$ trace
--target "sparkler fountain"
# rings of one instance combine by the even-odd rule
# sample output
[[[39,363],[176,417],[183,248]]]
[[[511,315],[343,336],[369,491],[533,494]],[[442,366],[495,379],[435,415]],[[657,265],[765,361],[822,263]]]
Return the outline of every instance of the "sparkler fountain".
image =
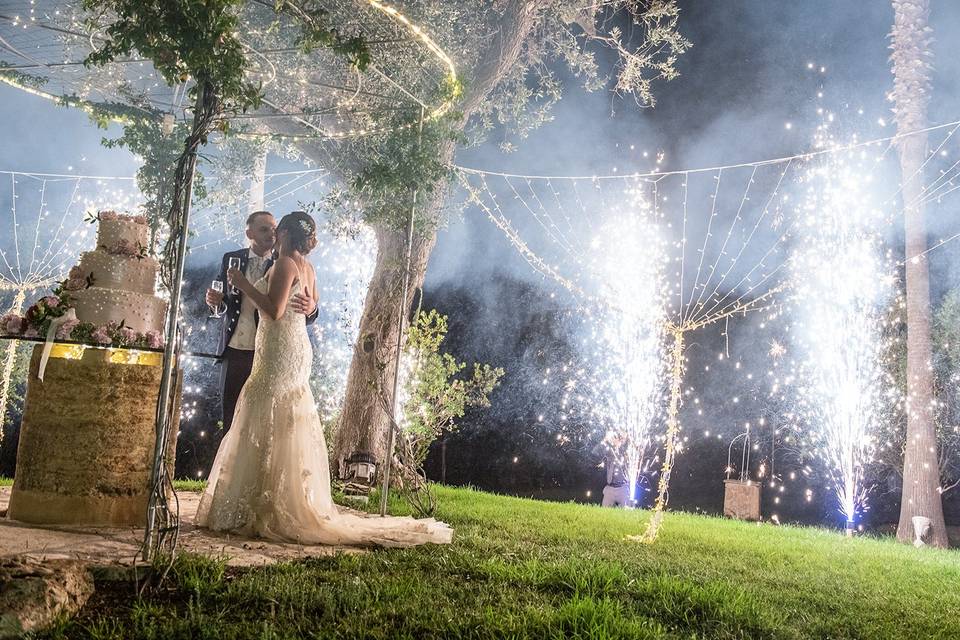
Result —
[[[804,358],[799,366],[799,401],[810,454],[822,463],[836,494],[839,510],[846,520],[847,535],[852,535],[858,517],[867,507],[868,488],[864,482],[864,473],[873,455],[877,422],[883,418],[885,403],[892,393],[883,364],[884,352],[883,327],[894,290],[893,264],[882,248],[883,212],[871,202],[871,175],[861,170],[867,154],[859,152],[832,155],[812,166],[805,176],[806,194],[798,212],[802,226],[791,266],[793,298],[798,325],[793,333]]]
[[[664,370],[663,340],[665,323],[663,274],[665,262],[665,252],[655,224],[637,189],[634,200],[637,210],[626,216],[619,216],[603,225],[591,243],[595,273],[601,280],[598,299],[600,306],[593,315],[598,325],[594,334],[598,343],[601,380],[594,391],[598,394],[596,410],[609,435],[618,435],[625,443],[624,450],[616,453],[626,458],[621,461],[627,471],[630,501],[634,499],[643,458],[650,446],[652,438],[651,427],[659,408]]]
[[[694,171],[598,176],[521,176],[460,168],[460,179],[472,202],[498,227],[532,268],[566,288],[573,295],[598,303],[582,275],[606,277],[609,281],[600,290],[616,288],[617,279],[632,277],[627,268],[637,264],[639,274],[656,264],[653,288],[634,298],[613,295],[612,310],[627,301],[638,308],[619,311],[628,323],[631,313],[641,313],[648,325],[656,318],[658,349],[645,357],[658,364],[639,377],[655,371],[658,391],[669,387],[657,496],[651,518],[643,534],[629,539],[651,543],[656,540],[669,497],[669,484],[674,461],[682,446],[680,415],[688,333],[737,316],[770,307],[772,297],[782,290],[784,259],[783,245],[795,226],[781,223],[782,183],[795,165],[791,159],[769,163]],[[531,247],[504,211],[509,203],[514,213],[526,214],[568,265],[577,265],[580,275],[566,274],[560,264],[550,264]],[[668,241],[650,241],[657,236],[639,236],[633,257],[619,256],[614,242],[635,232],[625,225],[640,211],[644,211],[649,203],[648,220],[656,221]],[[587,258],[593,251],[581,243],[581,237],[596,237],[595,229],[604,227],[612,218],[615,229],[602,249],[614,272],[607,275]],[[622,363],[615,376],[601,376],[603,383],[630,384]],[[695,206],[694,197],[707,204],[702,219],[688,218],[688,205]],[[766,191],[759,207],[749,203],[758,189]],[[628,215],[620,215],[615,203],[629,203]],[[663,394],[646,396],[660,407]],[[581,216],[571,215],[567,207],[579,207]],[[555,204],[555,213],[548,210],[549,203]],[[617,318],[613,313],[604,322]]]

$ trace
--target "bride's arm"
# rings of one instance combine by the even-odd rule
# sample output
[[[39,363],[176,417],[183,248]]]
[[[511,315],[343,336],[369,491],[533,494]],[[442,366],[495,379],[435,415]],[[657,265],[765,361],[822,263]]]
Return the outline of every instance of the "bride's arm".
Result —
[[[269,280],[269,287],[266,294],[262,293],[237,270],[231,270],[228,275],[231,284],[235,286],[255,304],[261,313],[275,320],[281,318],[286,310],[288,300],[293,281],[297,273],[295,264],[288,258],[281,258],[275,264]]]

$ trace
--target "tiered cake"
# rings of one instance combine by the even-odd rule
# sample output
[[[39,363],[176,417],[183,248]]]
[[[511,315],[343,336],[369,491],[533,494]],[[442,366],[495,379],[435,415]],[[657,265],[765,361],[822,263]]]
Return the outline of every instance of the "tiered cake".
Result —
[[[149,228],[145,220],[139,216],[122,216],[110,211],[100,212],[96,250],[82,253],[79,265],[71,272],[71,277],[79,276],[91,284],[85,288],[71,292],[70,297],[78,319],[99,326],[112,322],[124,325],[140,333],[163,330],[168,303],[156,296],[158,262],[147,253]]]
[[[155,420],[163,371],[161,354],[124,350],[83,348],[78,355],[75,345],[52,345],[42,381],[39,369],[45,345],[34,346],[21,423],[14,483],[7,517],[33,523],[143,526],[150,496],[155,446]],[[156,296],[157,261],[147,254],[149,230],[145,218],[100,211],[96,250],[84,253],[61,287],[80,322],[96,325],[93,342],[111,344],[112,336],[107,334],[105,343],[96,337],[109,324],[122,324],[137,334],[162,333],[168,303]],[[175,454],[181,373],[174,379],[174,420],[167,451]],[[173,473],[173,455],[167,459],[169,474]]]

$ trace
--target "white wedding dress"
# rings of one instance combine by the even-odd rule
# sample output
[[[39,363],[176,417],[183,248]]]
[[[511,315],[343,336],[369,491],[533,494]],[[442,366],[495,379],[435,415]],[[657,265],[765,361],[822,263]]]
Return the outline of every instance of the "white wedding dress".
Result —
[[[198,511],[196,524],[213,530],[234,532],[240,535],[312,544],[403,547],[427,543],[450,543],[453,529],[434,519],[364,516],[338,512],[331,498],[327,450],[323,430],[309,383],[312,361],[312,350],[303,316],[288,308],[279,320],[261,317],[257,330],[252,371],[239,396],[233,423],[220,445]],[[265,293],[269,274],[254,285]],[[291,287],[291,299],[297,289]]]

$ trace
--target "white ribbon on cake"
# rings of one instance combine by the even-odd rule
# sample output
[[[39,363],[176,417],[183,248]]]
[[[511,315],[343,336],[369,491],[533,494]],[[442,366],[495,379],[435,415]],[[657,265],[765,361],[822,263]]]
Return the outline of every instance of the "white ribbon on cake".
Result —
[[[50,324],[45,341],[38,370],[38,378],[42,383],[44,376],[45,368],[47,364],[59,327],[69,321],[76,321],[77,319],[74,308],[70,308],[63,315],[53,319]]]

